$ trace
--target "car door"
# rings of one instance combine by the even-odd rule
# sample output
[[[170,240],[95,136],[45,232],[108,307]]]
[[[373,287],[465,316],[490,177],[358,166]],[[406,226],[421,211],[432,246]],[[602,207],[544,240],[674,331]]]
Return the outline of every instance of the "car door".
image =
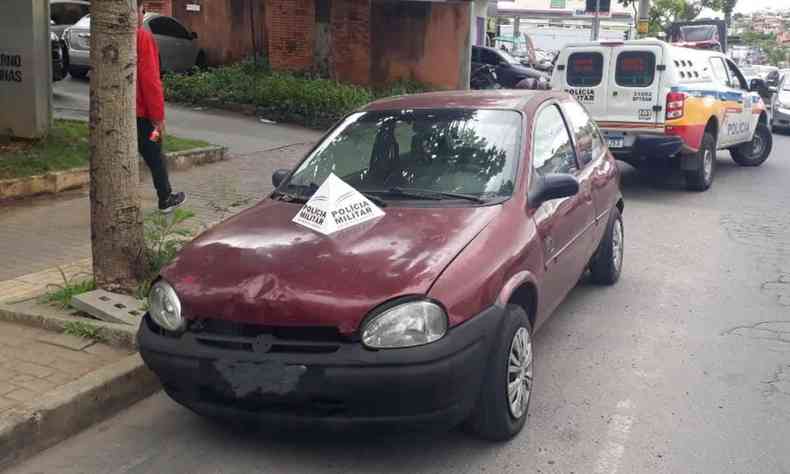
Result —
[[[663,65],[663,49],[656,45],[632,45],[628,44],[617,48],[613,51],[610,65],[608,90],[607,121],[622,122],[633,124],[654,124],[660,120],[660,100],[661,72],[657,66]]]
[[[759,112],[762,110],[756,106],[761,99],[759,92],[750,91],[749,85],[745,78],[736,65],[731,60],[727,59],[726,62],[730,76],[731,88],[741,94],[744,100],[736,131],[735,140],[739,143],[749,142],[751,141],[759,119]]]
[[[745,141],[745,136],[748,132],[748,121],[744,121],[745,103],[747,98],[745,92],[734,86],[738,82],[731,74],[725,60],[719,56],[714,56],[709,58],[714,77],[717,81],[719,92],[717,99],[721,104],[722,115],[718,140],[718,147],[721,148]],[[750,115],[752,107],[748,107]]]
[[[575,285],[588,262],[591,243],[591,235],[590,228],[595,218],[594,207],[591,194],[580,191],[577,195],[542,203],[533,213],[538,234],[543,244],[545,259],[545,273],[541,293],[546,303],[543,315],[549,314]],[[532,158],[531,162],[532,184],[542,176],[554,173],[566,173],[584,179],[577,161],[574,144],[564,118],[557,103],[550,102],[539,110],[532,126]]]
[[[588,252],[591,257],[595,251],[598,243],[602,237],[608,221],[608,213],[615,205],[619,195],[618,182],[614,178],[617,172],[615,162],[609,156],[600,131],[595,123],[582,105],[572,100],[562,102],[562,108],[572,133],[580,169],[576,176],[580,184],[580,193],[585,199],[586,206],[592,200],[594,215],[594,223],[589,223],[592,235]]]
[[[563,76],[562,88],[575,97],[577,101],[584,105],[595,120],[607,120],[607,101],[608,85],[604,77],[605,71],[608,70],[609,59],[612,49],[598,46],[573,48],[564,63],[556,65],[559,74]]]
[[[183,70],[183,59],[180,55],[183,46],[182,27],[175,21],[167,17],[161,16],[156,16],[147,23],[158,45],[162,71],[176,71]]]

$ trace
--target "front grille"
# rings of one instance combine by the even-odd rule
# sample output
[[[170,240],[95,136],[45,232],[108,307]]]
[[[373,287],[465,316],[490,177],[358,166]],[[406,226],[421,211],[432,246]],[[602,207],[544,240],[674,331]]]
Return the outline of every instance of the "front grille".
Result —
[[[218,349],[249,352],[314,354],[331,353],[336,352],[344,342],[349,342],[349,339],[341,335],[336,327],[324,326],[288,327],[259,325],[212,319],[203,319],[191,322],[188,330],[199,344]]]

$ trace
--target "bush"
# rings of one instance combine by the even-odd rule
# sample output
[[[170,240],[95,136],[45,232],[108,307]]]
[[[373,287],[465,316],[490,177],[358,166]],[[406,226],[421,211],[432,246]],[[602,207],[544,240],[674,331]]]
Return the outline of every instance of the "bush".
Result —
[[[337,82],[333,80],[271,71],[267,62],[262,58],[257,65],[251,60],[229,66],[196,72],[191,75],[165,75],[164,82],[166,98],[170,101],[188,103],[204,103],[213,101],[222,103],[249,104],[257,106],[261,114],[271,119],[319,128],[327,127],[348,113],[376,98],[426,91],[426,87],[413,81],[398,82],[389,87],[376,90]]]

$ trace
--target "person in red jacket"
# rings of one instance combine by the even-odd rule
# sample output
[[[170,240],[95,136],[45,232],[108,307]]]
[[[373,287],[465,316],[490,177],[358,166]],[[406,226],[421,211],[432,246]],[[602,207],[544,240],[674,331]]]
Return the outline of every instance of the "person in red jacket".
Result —
[[[171,188],[165,159],[162,154],[162,139],[165,129],[164,96],[160,75],[159,55],[157,46],[151,33],[143,28],[143,22],[145,11],[143,0],[138,0],[137,59],[137,96],[136,105],[137,113],[138,149],[151,172],[154,186],[157,192],[160,212],[169,213],[184,203],[186,199],[185,193],[180,192],[174,193]]]

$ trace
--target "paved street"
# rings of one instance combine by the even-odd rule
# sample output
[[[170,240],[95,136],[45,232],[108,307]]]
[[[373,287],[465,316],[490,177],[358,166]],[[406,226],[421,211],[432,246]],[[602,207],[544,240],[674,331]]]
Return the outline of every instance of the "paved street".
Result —
[[[311,433],[285,437],[269,432],[252,433],[235,431],[202,420],[160,394],[13,469],[12,474],[53,473],[186,473],[311,472],[344,473],[400,472],[685,473],[790,473],[790,234],[790,137],[776,135],[773,155],[762,168],[737,168],[725,152],[719,155],[717,179],[709,193],[686,193],[678,177],[651,184],[625,165],[626,262],[621,282],[609,289],[582,282],[536,336],[536,386],[527,429],[511,443],[499,445],[478,441],[457,431],[448,434],[394,438],[367,435],[364,439]]]

